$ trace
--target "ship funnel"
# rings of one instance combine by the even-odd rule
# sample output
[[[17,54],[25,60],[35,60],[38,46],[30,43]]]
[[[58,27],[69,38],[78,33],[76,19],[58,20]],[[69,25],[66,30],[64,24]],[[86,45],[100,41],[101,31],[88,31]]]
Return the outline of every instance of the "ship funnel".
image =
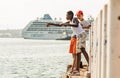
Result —
[[[48,14],[44,14],[43,20],[52,20],[51,16]]]

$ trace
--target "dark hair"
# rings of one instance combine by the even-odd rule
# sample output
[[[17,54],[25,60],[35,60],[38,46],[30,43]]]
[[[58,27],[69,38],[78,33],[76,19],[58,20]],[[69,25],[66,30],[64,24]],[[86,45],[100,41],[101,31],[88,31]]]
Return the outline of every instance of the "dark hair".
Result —
[[[74,13],[72,11],[68,11],[67,14],[72,16],[72,19],[74,17]]]

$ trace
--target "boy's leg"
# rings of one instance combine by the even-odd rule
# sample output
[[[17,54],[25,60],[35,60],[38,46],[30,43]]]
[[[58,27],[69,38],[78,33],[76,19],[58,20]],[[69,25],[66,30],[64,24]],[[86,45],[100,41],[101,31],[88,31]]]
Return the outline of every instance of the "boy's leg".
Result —
[[[75,56],[75,58],[74,62],[75,68],[72,72],[72,75],[80,75],[79,69],[80,67],[80,59],[81,53],[77,53]]]
[[[77,56],[76,60],[77,58],[76,62],[77,62],[76,66],[76,70],[79,71],[81,59],[81,52],[79,53],[77,53]]]
[[[80,65],[81,57],[81,48],[80,50],[81,46],[81,36],[79,34],[77,38],[76,49],[76,56],[77,54],[76,59],[77,59],[76,62],[77,62],[76,66],[76,70],[79,72]]]
[[[89,66],[89,58],[88,54],[85,49],[86,48],[81,48],[81,50]]]
[[[76,38],[72,38],[73,40],[73,47],[72,45],[73,53],[73,66],[72,71],[73,71],[75,67],[76,69]]]
[[[71,73],[74,69],[75,67],[76,69],[76,54],[72,54],[73,56],[73,60],[72,69]]]
[[[86,45],[86,36],[87,36],[85,32],[81,34],[81,44],[80,42],[81,46],[80,49],[83,54],[85,58],[88,63],[89,66],[89,58],[88,54],[85,49]]]

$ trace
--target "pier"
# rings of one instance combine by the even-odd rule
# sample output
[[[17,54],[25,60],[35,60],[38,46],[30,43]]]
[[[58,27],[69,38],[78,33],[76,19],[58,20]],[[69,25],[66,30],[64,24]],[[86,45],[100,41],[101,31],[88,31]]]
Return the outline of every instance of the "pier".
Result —
[[[90,63],[89,69],[87,72],[87,68],[86,64],[82,69],[80,67],[80,76],[67,76],[66,74],[60,77],[63,78],[120,78],[120,46],[120,14],[120,0],[109,0],[103,7],[99,12],[98,16],[95,19],[94,23],[93,23],[91,28],[89,32],[89,43],[90,43],[89,47],[89,51]]]

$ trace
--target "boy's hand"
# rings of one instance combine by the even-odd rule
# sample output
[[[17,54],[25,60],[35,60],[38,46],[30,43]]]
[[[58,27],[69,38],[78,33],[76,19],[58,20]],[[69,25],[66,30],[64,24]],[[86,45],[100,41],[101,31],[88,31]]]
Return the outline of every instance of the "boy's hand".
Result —
[[[48,28],[51,24],[52,23],[46,23],[46,25]]]

